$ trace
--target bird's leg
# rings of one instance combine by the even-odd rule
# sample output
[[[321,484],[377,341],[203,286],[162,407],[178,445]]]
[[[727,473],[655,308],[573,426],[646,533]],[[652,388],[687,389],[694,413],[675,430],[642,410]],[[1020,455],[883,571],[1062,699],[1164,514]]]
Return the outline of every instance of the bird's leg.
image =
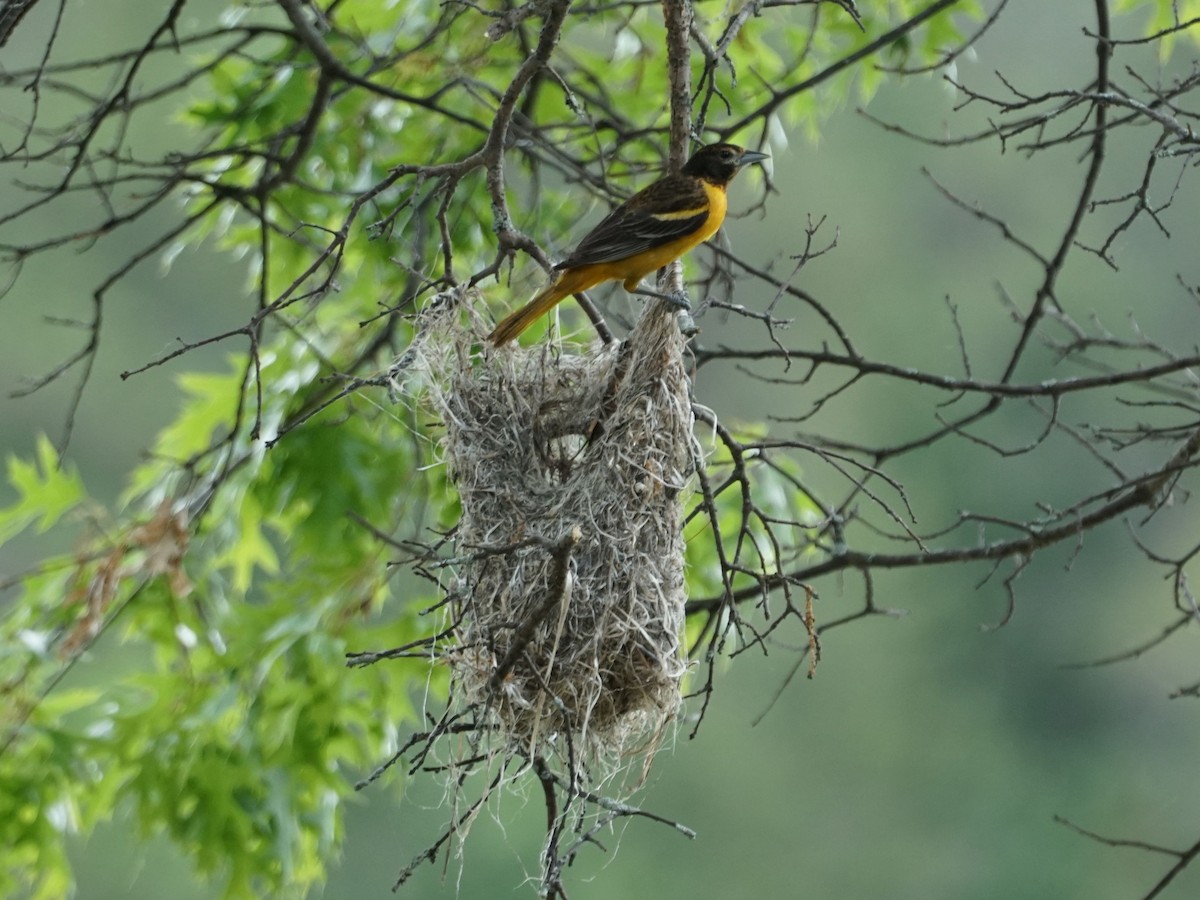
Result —
[[[652,297],[663,300],[680,309],[685,310],[691,310],[691,305],[685,290],[682,289],[674,292],[666,293],[645,287],[640,284],[628,292],[635,294]]]
[[[700,329],[688,310],[681,310],[678,314],[678,324],[680,331],[685,338],[690,338],[700,333]]]

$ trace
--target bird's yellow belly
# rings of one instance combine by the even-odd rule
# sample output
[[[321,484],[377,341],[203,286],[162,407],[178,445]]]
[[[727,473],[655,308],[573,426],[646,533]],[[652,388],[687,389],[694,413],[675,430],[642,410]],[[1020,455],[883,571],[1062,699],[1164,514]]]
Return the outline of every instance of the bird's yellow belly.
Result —
[[[643,278],[674,261],[693,248],[713,237],[721,227],[727,210],[727,198],[723,189],[704,183],[703,187],[708,196],[709,214],[705,222],[698,230],[638,256],[636,269],[625,272],[625,288],[631,291]]]
[[[684,236],[626,259],[590,264],[571,268],[561,274],[555,284],[555,292],[559,298],[588,289],[609,280],[622,281],[626,290],[633,291],[645,277],[674,261],[691,249],[709,239],[720,229],[727,210],[727,198],[724,190],[706,182],[703,186],[707,196],[709,213],[704,223],[699,229]]]

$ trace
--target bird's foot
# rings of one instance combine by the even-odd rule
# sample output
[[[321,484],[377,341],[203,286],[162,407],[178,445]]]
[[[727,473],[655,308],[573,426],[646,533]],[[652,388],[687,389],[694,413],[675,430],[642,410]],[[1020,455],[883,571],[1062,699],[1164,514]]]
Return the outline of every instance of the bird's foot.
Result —
[[[640,286],[631,293],[657,298],[664,301],[682,310],[691,311],[691,304],[685,290],[681,290],[667,293]]]

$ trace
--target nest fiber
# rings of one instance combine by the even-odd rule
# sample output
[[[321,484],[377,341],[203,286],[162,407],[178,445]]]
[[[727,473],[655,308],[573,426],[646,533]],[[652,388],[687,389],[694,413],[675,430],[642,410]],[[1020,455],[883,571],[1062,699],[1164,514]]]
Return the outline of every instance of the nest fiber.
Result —
[[[461,519],[456,532],[460,577],[451,591],[456,642],[449,654],[457,702],[484,712],[489,732],[499,731],[509,748],[523,754],[613,759],[655,744],[680,707],[680,683],[686,664],[682,643],[685,597],[681,527],[684,494],[691,470],[692,417],[679,328],[667,307],[650,308],[626,342],[571,352],[556,344],[493,347],[481,338],[487,327],[465,302],[436,304],[422,324],[418,365],[425,370],[430,398],[446,429],[441,451],[461,499]]]

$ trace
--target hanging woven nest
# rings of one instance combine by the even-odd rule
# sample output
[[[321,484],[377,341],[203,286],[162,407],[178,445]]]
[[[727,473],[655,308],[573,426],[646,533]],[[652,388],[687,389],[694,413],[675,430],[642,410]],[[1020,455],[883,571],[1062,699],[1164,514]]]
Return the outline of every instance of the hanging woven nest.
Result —
[[[462,505],[456,534],[457,580],[449,587],[455,640],[446,656],[453,670],[453,701],[461,708],[474,707],[489,734],[499,734],[505,747],[533,758],[556,752],[576,765],[620,757],[655,745],[680,708],[680,681],[685,673],[683,504],[692,468],[692,415],[682,358],[683,338],[668,306],[649,308],[626,342],[580,349],[552,344],[494,347],[484,340],[488,327],[468,294],[443,297],[423,314],[409,363],[425,376],[428,400],[446,429],[440,448]]]

